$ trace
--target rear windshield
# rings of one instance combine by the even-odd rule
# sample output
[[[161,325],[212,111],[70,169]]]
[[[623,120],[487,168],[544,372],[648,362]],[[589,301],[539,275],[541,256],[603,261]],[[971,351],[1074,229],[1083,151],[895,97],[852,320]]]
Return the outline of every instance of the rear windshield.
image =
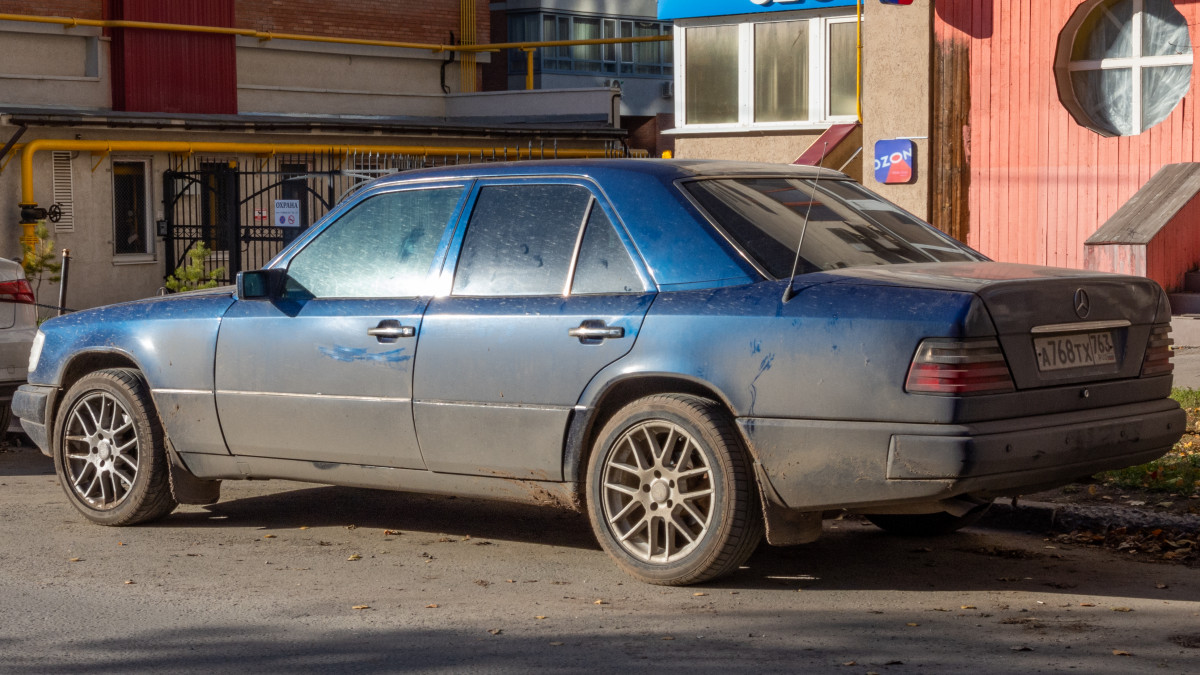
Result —
[[[713,219],[745,252],[776,278],[790,277],[803,230],[803,239],[797,270],[800,274],[851,267],[926,262],[978,261],[986,258],[851,181],[786,178],[703,179],[683,184]]]

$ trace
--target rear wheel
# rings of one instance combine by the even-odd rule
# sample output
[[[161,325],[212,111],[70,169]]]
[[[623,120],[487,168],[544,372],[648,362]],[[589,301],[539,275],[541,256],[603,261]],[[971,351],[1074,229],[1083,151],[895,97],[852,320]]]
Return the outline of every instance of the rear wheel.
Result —
[[[991,505],[989,501],[975,507],[961,515],[955,515],[948,512],[925,514],[902,514],[866,515],[867,519],[878,527],[890,533],[905,536],[936,536],[949,534],[977,522]]]
[[[623,570],[639,580],[659,585],[685,585],[706,581],[732,572],[748,558],[762,537],[763,525],[749,464],[734,427],[722,408],[713,401],[685,395],[656,395],[639,400],[618,411],[599,434],[590,459],[587,480],[588,513],[598,541]]]
[[[177,505],[170,491],[168,460],[165,449],[165,437],[146,384],[138,372],[130,369],[111,369],[88,374],[69,389],[59,410],[55,425],[54,458],[59,479],[71,503],[88,519],[100,524],[113,526],[130,525],[157,519],[169,514]]]

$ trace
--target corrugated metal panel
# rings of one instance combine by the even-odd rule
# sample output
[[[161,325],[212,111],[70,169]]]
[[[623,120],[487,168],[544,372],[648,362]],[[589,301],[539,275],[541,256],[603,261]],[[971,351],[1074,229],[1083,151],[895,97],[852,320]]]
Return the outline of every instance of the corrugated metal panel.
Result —
[[[213,35],[133,29],[113,29],[113,99],[115,109],[146,112],[232,114],[237,112],[235,44],[233,36]],[[111,17],[117,19],[228,27],[234,27],[234,0],[110,0]]]
[[[53,203],[59,206],[61,210],[61,216],[58,222],[54,224],[56,232],[74,232],[73,203],[73,181],[71,152],[55,151],[52,154],[52,177]]]
[[[1139,136],[1106,138],[1078,124],[1060,102],[1053,67],[1060,32],[1082,0],[1007,0],[936,0],[935,36],[941,51],[954,51],[966,44],[970,71],[968,123],[963,129],[937,128],[940,143],[962,143],[970,166],[968,243],[997,260],[1083,268],[1085,241],[1162,166],[1170,163],[1195,161],[1200,154],[1194,130],[1194,106],[1200,79],[1194,71],[1190,92],[1165,121]],[[1200,44],[1200,4],[1176,1],[1176,7],[1192,28],[1192,44]],[[1191,240],[1164,241],[1162,250],[1192,251]],[[1173,232],[1167,237],[1194,237],[1196,228],[1191,232]]]

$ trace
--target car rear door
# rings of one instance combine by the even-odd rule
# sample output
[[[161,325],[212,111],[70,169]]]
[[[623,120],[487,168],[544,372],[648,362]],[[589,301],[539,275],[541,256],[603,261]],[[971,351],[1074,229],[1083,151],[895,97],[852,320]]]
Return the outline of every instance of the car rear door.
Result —
[[[435,471],[552,480],[562,479],[562,445],[570,415],[585,387],[598,371],[630,351],[653,297],[652,284],[614,213],[595,187],[583,181],[545,180],[480,182],[449,254],[445,279],[449,293],[431,300],[421,328],[414,384],[414,415],[419,442],[428,468]]]
[[[428,186],[379,192],[360,199],[288,260],[284,297],[274,301],[238,299],[225,314],[218,336],[215,370],[216,400],[222,428],[230,451],[236,455],[322,462],[409,468],[424,468],[413,430],[411,396],[414,349],[431,282],[450,242],[449,226],[459,209],[465,185]]]

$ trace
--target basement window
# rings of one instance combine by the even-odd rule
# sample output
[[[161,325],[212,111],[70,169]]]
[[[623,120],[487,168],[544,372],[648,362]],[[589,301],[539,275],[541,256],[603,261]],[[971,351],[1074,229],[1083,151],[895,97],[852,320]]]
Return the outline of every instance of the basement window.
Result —
[[[148,180],[148,160],[114,160],[112,164],[113,178],[113,256],[152,256],[155,252],[155,242],[151,228]]]
[[[1060,99],[1079,123],[1105,136],[1130,136],[1140,134],[1165,120],[1191,89],[1193,54],[1187,22],[1171,0],[1093,0],[1079,6],[1060,36],[1056,69]]]

